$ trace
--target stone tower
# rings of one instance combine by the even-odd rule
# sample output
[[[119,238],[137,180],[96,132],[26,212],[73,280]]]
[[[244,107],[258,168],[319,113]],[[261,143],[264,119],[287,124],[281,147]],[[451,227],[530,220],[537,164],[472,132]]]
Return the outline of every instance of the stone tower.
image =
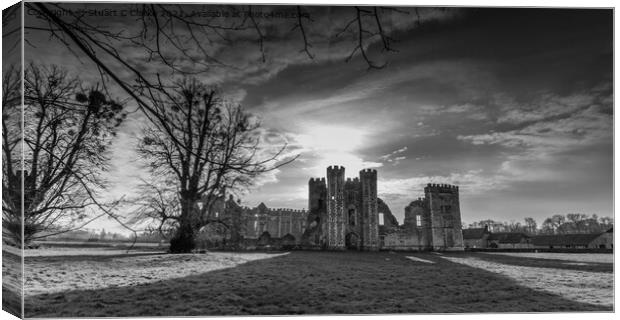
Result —
[[[346,221],[344,211],[345,168],[338,166],[331,166],[327,168],[327,219],[321,222],[326,238],[327,248],[332,250],[337,249],[345,249],[345,243]]]
[[[361,215],[360,211],[361,207],[361,190],[359,178],[347,178],[344,191],[346,224],[345,241],[345,246],[349,249],[356,249],[358,250],[362,249],[362,243],[361,238],[362,232]]]
[[[307,227],[302,240],[303,244],[313,247],[321,246],[326,242],[325,235],[322,228],[324,223],[327,219],[327,190],[325,178],[311,178],[309,181],[309,202],[308,207],[309,211],[306,223]]]
[[[327,170],[327,178],[313,178],[309,180],[309,212],[302,243],[309,248],[336,250],[350,249],[355,250],[378,250],[380,245],[379,240],[379,220],[377,190],[377,174],[376,170],[367,169],[360,171],[358,178],[350,178],[345,180],[345,168],[340,166],[329,166]]]
[[[431,243],[434,250],[463,250],[463,240],[458,187],[445,184],[428,184],[424,189],[427,204],[431,223]]]
[[[372,169],[365,169],[359,172],[360,177],[361,201],[361,212],[362,250],[379,250],[379,225],[377,197],[377,171]]]

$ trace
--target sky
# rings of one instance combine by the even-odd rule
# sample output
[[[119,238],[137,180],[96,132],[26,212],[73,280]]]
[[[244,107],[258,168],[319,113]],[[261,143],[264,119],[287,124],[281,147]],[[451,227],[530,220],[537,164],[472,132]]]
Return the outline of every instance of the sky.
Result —
[[[459,185],[462,221],[471,222],[487,219],[522,222],[525,217],[533,217],[540,223],[552,214],[581,213],[613,216],[613,40],[612,10],[425,8],[416,13],[386,12],[384,23],[392,38],[395,52],[382,52],[379,38],[364,43],[372,61],[386,66],[381,69],[369,69],[358,50],[349,61],[345,61],[356,46],[354,28],[337,35],[355,15],[353,8],[304,8],[313,20],[306,25],[312,59],[303,52],[303,42],[298,31],[292,31],[295,20],[262,18],[257,19],[266,34],[264,62],[253,31],[228,33],[229,42],[211,42],[206,50],[222,64],[199,76],[202,81],[219,86],[228,99],[237,102],[260,119],[265,136],[271,147],[287,144],[287,156],[299,155],[296,160],[259,178],[253,187],[240,195],[242,204],[253,207],[263,201],[268,207],[301,209],[307,207],[308,181],[310,177],[323,177],[328,165],[343,165],[348,177],[356,177],[363,167],[378,170],[378,192],[401,224],[404,217],[404,207],[422,195],[426,183],[446,183]],[[135,185],[146,172],[137,161],[133,146],[145,118],[136,111],[123,125],[111,152],[110,188],[106,197],[135,196]],[[67,49],[42,34],[34,32],[28,35],[36,48],[25,60],[64,65],[87,81],[99,81],[89,60],[72,55]],[[163,70],[157,64],[144,62],[144,53],[129,44],[118,49],[150,75]],[[115,16],[111,18],[92,17],[93,21],[106,21],[111,27],[132,31],[136,19]],[[113,221],[97,221],[108,230],[115,228]],[[272,7],[263,11],[288,10],[292,8]]]

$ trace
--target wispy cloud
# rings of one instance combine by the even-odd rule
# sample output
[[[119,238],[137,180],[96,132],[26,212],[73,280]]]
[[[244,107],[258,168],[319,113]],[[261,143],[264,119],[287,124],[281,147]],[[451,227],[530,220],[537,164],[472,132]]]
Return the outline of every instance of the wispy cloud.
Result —
[[[505,149],[505,159],[498,171],[498,174],[511,176],[518,180],[543,180],[556,179],[564,174],[561,167],[565,154],[599,145],[610,145],[613,137],[613,119],[611,115],[612,107],[608,102],[607,95],[583,94],[562,97],[555,95],[548,95],[540,99],[548,104],[535,103],[539,106],[531,115],[521,111],[511,112],[501,121],[510,121],[526,125],[517,129],[472,135],[459,135],[458,139],[469,142],[475,145],[496,145]],[[596,161],[597,155],[591,155],[591,161]]]
[[[407,157],[402,155],[400,155],[406,151],[407,151],[408,147],[406,146],[378,158],[382,160],[383,161],[385,161],[395,166],[399,164],[400,162],[401,161],[407,159]]]

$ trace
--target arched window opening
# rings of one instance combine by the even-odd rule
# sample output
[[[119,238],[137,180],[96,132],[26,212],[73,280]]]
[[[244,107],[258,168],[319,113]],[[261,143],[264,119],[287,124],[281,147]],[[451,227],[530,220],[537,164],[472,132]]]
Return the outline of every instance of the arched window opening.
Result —
[[[355,216],[355,209],[349,209],[348,213],[348,217],[349,225],[354,226],[356,225]]]

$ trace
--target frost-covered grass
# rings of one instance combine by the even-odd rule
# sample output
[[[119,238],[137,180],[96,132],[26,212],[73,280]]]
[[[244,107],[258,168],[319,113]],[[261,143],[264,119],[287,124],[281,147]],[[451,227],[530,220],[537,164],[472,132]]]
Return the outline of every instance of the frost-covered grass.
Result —
[[[413,256],[408,256],[405,258],[411,259],[409,260],[420,262],[434,264],[434,262],[429,260],[428,260]]]
[[[544,291],[561,296],[573,301],[606,306],[611,310],[613,306],[613,274],[609,265],[609,272],[598,272],[579,270],[578,267],[587,266],[591,264],[579,262],[574,263],[560,261],[607,261],[605,257],[579,257],[585,254],[573,254],[577,257],[568,256],[561,254],[564,259],[559,261],[554,268],[544,261],[543,267],[525,266],[521,260],[518,264],[512,264],[513,260],[501,259],[501,255],[495,256],[496,260],[490,259],[484,259],[484,255],[462,257],[458,256],[445,256],[444,258],[450,261],[485,270],[510,278],[519,284],[537,291]],[[527,255],[531,259],[534,255]],[[553,258],[544,257],[548,260]],[[526,255],[516,255],[525,257]]]
[[[149,252],[127,252],[123,250],[110,250],[100,249],[80,250],[73,248],[62,250],[55,248],[46,252],[40,249],[33,250],[26,254],[25,273],[25,296],[79,289],[98,289],[114,287],[132,286],[164,280],[174,279],[226,268],[230,268],[246,262],[278,256],[284,254],[250,253],[234,253],[211,252],[207,254],[183,254],[173,255]]]
[[[3,244],[2,259],[2,309],[8,312],[19,317],[21,314],[21,290],[22,282],[21,257],[19,254],[19,250],[16,250],[17,254],[11,252],[11,247]]]
[[[485,254],[494,255],[504,255],[518,257],[541,259],[556,260],[562,260],[589,263],[587,262],[602,263],[613,263],[613,254],[595,253],[559,253],[537,252],[539,253],[531,252],[485,252]]]
[[[611,310],[610,306],[575,297],[571,297],[540,288],[534,288],[495,270],[493,266],[470,265],[444,259],[445,256],[466,259],[472,255],[468,253],[438,255],[418,253],[296,252],[285,254],[253,253],[220,253],[177,255],[162,254],[63,256],[42,255],[35,257],[27,257],[26,317],[117,316],[171,316],[269,314],[404,313],[505,312]],[[567,277],[566,281],[575,281],[575,289],[584,284],[576,277]]]

